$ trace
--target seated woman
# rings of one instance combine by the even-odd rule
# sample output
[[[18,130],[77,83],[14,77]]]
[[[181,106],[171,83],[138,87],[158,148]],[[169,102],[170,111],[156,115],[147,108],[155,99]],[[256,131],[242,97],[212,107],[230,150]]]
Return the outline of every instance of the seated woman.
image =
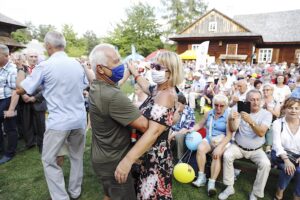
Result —
[[[219,174],[221,167],[221,158],[224,152],[232,137],[232,133],[227,126],[229,112],[227,108],[228,106],[228,98],[224,95],[218,94],[213,97],[213,109],[206,113],[204,119],[197,124],[191,129],[188,131],[196,131],[200,129],[205,126],[207,130],[206,138],[199,144],[197,151],[197,162],[199,169],[198,176],[197,180],[192,183],[198,187],[206,185],[206,175],[204,171],[206,162],[206,154],[212,151],[213,158],[211,166],[211,176],[208,182],[208,195],[212,196],[216,194],[215,182]]]
[[[275,199],[283,199],[283,194],[289,183],[293,177],[295,177],[295,181],[294,200],[300,200],[300,99],[292,98],[288,98],[284,103],[282,110],[284,113],[284,117],[276,120],[273,124],[273,145],[271,154],[272,160],[278,167],[280,171],[278,183],[278,187],[275,195]]]

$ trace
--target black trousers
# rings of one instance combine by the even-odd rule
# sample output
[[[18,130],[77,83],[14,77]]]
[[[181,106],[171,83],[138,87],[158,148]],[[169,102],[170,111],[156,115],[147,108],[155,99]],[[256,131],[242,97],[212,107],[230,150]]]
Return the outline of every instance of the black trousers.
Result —
[[[14,156],[16,151],[18,139],[17,127],[16,122],[16,117],[6,118],[4,118],[4,111],[8,110],[10,104],[11,98],[7,98],[5,99],[1,99],[0,102],[0,150],[3,151],[5,156],[12,157]],[[3,135],[3,131],[4,130],[4,131],[6,133],[7,141],[7,147],[5,148],[4,136]],[[4,129],[2,131],[2,125]]]
[[[43,142],[43,137],[45,130],[45,111],[35,111],[32,103],[24,103],[22,106],[22,114],[21,112],[22,118],[22,130],[25,142],[26,147],[31,147],[37,144],[38,146],[42,146]]]

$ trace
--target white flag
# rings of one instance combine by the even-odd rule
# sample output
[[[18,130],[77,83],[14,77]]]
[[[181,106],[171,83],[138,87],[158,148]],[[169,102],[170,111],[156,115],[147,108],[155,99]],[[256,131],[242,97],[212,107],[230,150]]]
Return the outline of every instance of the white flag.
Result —
[[[209,45],[209,41],[204,41],[206,42],[202,42],[196,51],[196,67],[197,71],[200,67],[206,67],[207,61],[207,57]]]

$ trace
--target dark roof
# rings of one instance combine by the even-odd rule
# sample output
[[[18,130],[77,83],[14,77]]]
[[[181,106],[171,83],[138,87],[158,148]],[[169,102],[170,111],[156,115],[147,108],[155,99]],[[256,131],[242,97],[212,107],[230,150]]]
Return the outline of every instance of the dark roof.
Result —
[[[176,35],[170,38],[171,39],[179,38],[183,38],[200,37],[229,37],[236,36],[240,37],[247,36],[260,36],[260,34],[258,34],[250,32],[233,32],[221,33],[212,32],[208,33],[204,33],[200,34],[201,33],[188,34],[184,34]]]
[[[17,42],[11,38],[3,36],[0,36],[0,44],[4,44],[8,46],[17,47],[25,47],[24,45]]]
[[[0,13],[0,23],[4,23],[14,25],[19,28],[25,28],[27,27],[23,24],[4,15]]]
[[[300,10],[290,10],[292,11],[287,11],[267,13],[258,14],[242,15],[234,16],[233,19],[246,27],[252,31],[261,35],[262,35],[264,42],[300,42]]]

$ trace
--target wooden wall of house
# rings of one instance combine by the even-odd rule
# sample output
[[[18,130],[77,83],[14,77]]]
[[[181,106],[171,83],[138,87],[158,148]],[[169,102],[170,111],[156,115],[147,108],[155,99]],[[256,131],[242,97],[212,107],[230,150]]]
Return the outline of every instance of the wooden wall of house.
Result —
[[[300,44],[284,44],[280,45],[261,45],[257,46],[256,53],[258,59],[258,52],[260,48],[271,48],[273,49],[272,58],[272,62],[280,63],[286,61],[288,64],[293,63],[298,63],[298,61],[295,54],[296,50],[299,50],[300,52]]]
[[[218,59],[221,54],[226,54],[226,50],[227,44],[238,44],[238,48],[237,53],[239,55],[247,55],[247,59],[246,62],[251,62],[251,58],[253,43],[252,41],[226,41],[218,40],[220,41],[215,40],[217,41],[210,41],[208,52],[209,56],[215,56],[216,62],[220,62],[222,61]],[[177,53],[180,54],[186,51],[187,50],[192,48],[192,44],[198,44],[196,43],[202,44],[200,43],[204,41],[199,41],[201,42],[193,42],[181,43],[181,42],[177,44]]]
[[[214,11],[212,11],[202,18],[198,20],[195,24],[193,24],[181,33],[184,34],[190,34],[201,33],[199,34],[207,33],[211,33],[208,29],[210,21],[211,22],[217,22],[217,30],[216,32],[224,33],[231,32],[246,32],[248,31],[238,24],[234,22],[230,19],[218,12]]]

